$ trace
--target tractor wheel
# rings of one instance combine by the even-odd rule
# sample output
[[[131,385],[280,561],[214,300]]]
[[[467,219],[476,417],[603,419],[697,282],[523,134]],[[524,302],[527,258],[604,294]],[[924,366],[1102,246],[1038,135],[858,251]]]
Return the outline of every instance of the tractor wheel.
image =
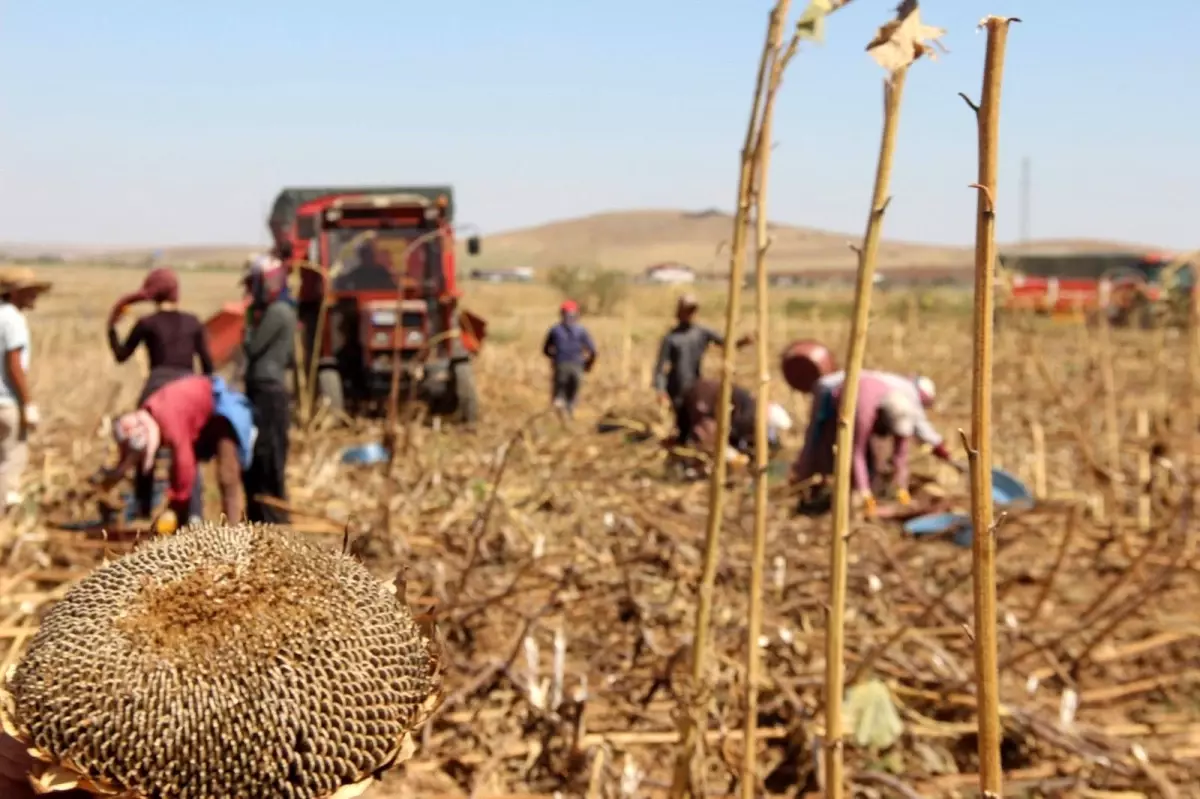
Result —
[[[458,362],[453,367],[453,393],[459,420],[470,427],[478,421],[479,413],[479,401],[473,371],[473,366],[470,360],[466,359]]]
[[[344,388],[340,373],[334,368],[320,368],[317,375],[317,397],[318,401],[323,399],[328,402],[330,410],[340,413],[345,411]]]

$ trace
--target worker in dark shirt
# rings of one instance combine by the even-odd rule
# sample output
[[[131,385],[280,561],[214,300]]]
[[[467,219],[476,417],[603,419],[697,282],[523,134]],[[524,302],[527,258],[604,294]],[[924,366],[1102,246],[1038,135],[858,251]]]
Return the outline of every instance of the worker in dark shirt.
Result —
[[[560,307],[561,321],[550,328],[544,341],[543,352],[552,361],[552,401],[555,407],[569,418],[573,418],[576,404],[584,373],[590,369],[596,357],[596,347],[589,333],[579,322],[579,309],[577,303],[568,299]]]
[[[694,382],[685,394],[683,402],[688,420],[691,425],[689,437],[694,444],[716,456],[723,454],[716,445],[717,417],[716,409],[719,402],[721,383],[717,379],[700,378]],[[727,458],[735,453],[748,459],[754,454],[757,409],[755,395],[741,386],[733,385],[731,395],[731,415],[725,454]],[[770,453],[774,453],[781,445],[781,434],[791,429],[793,421],[785,409],[776,403],[769,403],[767,413],[767,440]]]
[[[179,310],[179,281],[174,271],[168,268],[157,268],[148,273],[140,290],[121,298],[113,307],[108,320],[108,343],[118,364],[127,361],[140,346],[144,345],[149,358],[149,375],[137,402],[139,406],[160,387],[173,380],[195,374],[195,365],[198,360],[202,373],[211,376],[213,367],[204,325],[195,315]],[[133,304],[148,301],[156,303],[156,311],[137,320],[124,342],[119,339],[115,325]]]
[[[676,310],[677,324],[662,339],[653,376],[653,385],[661,404],[670,404],[675,416],[677,434],[676,443],[685,445],[691,438],[692,428],[685,399],[688,391],[700,377],[702,361],[707,348],[713,344],[724,347],[725,338],[712,329],[693,322],[699,305],[694,295],[686,294],[679,298]],[[739,339],[734,345],[739,349],[753,342],[753,336],[748,335]]]
[[[137,407],[141,407],[157,390],[176,380],[194,375],[197,361],[203,374],[211,376],[214,370],[205,327],[198,317],[178,308],[180,291],[177,273],[168,268],[160,267],[148,272],[140,289],[119,299],[110,312],[107,329],[108,343],[117,363],[124,363],[143,345],[147,353],[149,373],[137,400]],[[141,515],[146,516],[153,510],[155,477],[152,470],[137,473],[134,480],[134,495]],[[119,338],[115,325],[135,303],[154,302],[156,311],[137,320],[123,342]],[[195,500],[193,515],[201,515],[204,489],[201,473],[196,471],[192,495]]]
[[[295,362],[295,338],[298,322],[296,310],[284,296],[287,273],[280,259],[268,254],[252,258],[247,266],[245,285],[250,298],[249,318],[251,322],[244,345],[246,359],[245,376],[246,397],[253,407],[258,433],[252,462],[243,475],[248,520],[252,522],[287,523],[290,517],[286,510],[261,501],[260,497],[274,498],[282,502],[286,500],[286,465],[288,456],[291,419],[290,397],[286,385],[286,377]]]

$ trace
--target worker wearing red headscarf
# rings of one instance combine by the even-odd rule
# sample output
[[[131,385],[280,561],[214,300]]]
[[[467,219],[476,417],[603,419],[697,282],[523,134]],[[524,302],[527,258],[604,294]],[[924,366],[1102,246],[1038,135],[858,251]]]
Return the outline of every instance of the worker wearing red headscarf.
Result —
[[[179,281],[174,271],[168,268],[156,268],[147,274],[140,289],[119,299],[113,307],[108,320],[108,342],[117,363],[125,363],[141,345],[145,346],[149,361],[150,373],[138,401],[139,406],[159,388],[175,379],[194,374],[197,359],[204,375],[212,375],[213,367],[204,325],[195,315],[179,310]],[[130,306],[140,302],[154,302],[156,311],[137,320],[124,342],[119,339],[116,324]]]
[[[108,320],[108,344],[117,363],[125,363],[143,344],[148,355],[149,375],[136,402],[139,408],[160,389],[177,380],[194,375],[197,359],[204,375],[212,375],[213,367],[205,329],[198,316],[179,310],[179,279],[174,271],[165,267],[152,269],[146,276],[139,290],[121,297],[112,308]],[[154,492],[154,474],[144,471],[136,474],[134,492],[142,516],[152,511]],[[132,305],[152,301],[156,306],[153,312],[137,320],[124,341],[119,340],[116,324]],[[203,494],[203,482],[197,470],[192,490],[198,504]]]
[[[576,302],[567,299],[560,307],[561,320],[548,331],[543,348],[544,355],[550,359],[552,364],[552,402],[561,414],[572,417],[584,374],[593,364],[597,353],[596,346],[589,333],[579,322],[579,308]]]

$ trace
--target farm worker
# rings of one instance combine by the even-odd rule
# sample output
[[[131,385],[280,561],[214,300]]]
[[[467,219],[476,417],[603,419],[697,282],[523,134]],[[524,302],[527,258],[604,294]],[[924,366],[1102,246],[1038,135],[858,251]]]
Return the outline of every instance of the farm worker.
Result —
[[[949,463],[950,455],[943,438],[935,429],[925,413],[936,401],[936,388],[932,380],[923,376],[907,377],[891,373],[867,370],[861,373],[857,411],[853,424],[852,475],[851,489],[861,498],[868,513],[874,513],[875,502],[871,487],[874,468],[870,450],[870,440],[873,435],[893,437],[892,467],[897,499],[904,505],[911,501],[908,491],[908,460],[910,439],[914,437],[933,448],[934,455]],[[830,474],[833,469],[838,407],[844,382],[844,371],[822,377],[815,388],[812,415],[802,451],[793,466],[792,477],[794,481],[805,481],[817,473]]]
[[[33,270],[26,267],[7,267],[0,270],[0,341],[4,354],[3,378],[0,382],[0,497],[6,511],[21,502],[20,482],[28,460],[28,433],[39,425],[39,414],[31,396],[28,378],[31,354],[30,332],[24,312],[32,309],[39,295],[51,287],[50,283],[38,280]]]
[[[560,307],[560,321],[549,329],[544,342],[543,353],[552,361],[552,402],[558,410],[573,419],[575,405],[585,372],[591,369],[597,355],[596,346],[588,331],[579,322],[579,308],[576,302],[567,299]]]
[[[179,282],[177,274],[171,268],[155,268],[147,274],[140,289],[119,299],[110,312],[107,329],[109,346],[117,363],[125,363],[141,345],[145,346],[149,363],[149,375],[138,400],[139,406],[156,390],[172,380],[195,374],[197,361],[203,374],[212,375],[213,367],[205,327],[196,315],[179,310]],[[142,302],[154,302],[154,312],[137,320],[124,341],[119,339],[115,324],[128,312],[130,306]]]
[[[695,295],[684,294],[677,300],[676,313],[677,324],[662,338],[653,376],[653,385],[660,403],[671,407],[675,416],[678,444],[686,444],[690,438],[692,425],[687,415],[684,398],[688,390],[700,377],[703,356],[710,345],[725,346],[725,338],[712,329],[693,322],[699,306]],[[753,336],[747,335],[737,341],[734,346],[741,349],[754,341]]]
[[[286,500],[286,468],[291,420],[291,400],[285,381],[295,359],[295,342],[298,325],[297,312],[283,296],[288,275],[280,260],[269,254],[252,258],[246,267],[245,285],[250,301],[250,324],[244,345],[246,397],[252,405],[258,434],[252,462],[243,475],[248,520],[252,522],[287,523],[290,518],[286,510],[263,502],[258,497],[274,498],[282,502]]]
[[[99,481],[102,491],[111,488],[130,471],[145,473],[153,471],[156,454],[160,447],[170,450],[172,457],[167,497],[169,509],[176,519],[190,520],[201,516],[202,498],[193,495],[199,463],[215,460],[223,512],[230,521],[243,519],[242,471],[250,466],[257,432],[253,423],[253,412],[245,397],[229,389],[222,378],[196,375],[171,381],[148,397],[138,410],[124,414],[113,421],[112,434],[119,448],[119,461]]]
[[[138,408],[154,392],[171,381],[194,374],[197,361],[203,375],[212,375],[213,366],[205,327],[198,317],[178,308],[180,291],[177,273],[168,268],[160,266],[147,274],[139,290],[121,297],[114,305],[109,315],[107,331],[109,347],[117,363],[125,363],[140,346],[144,346],[148,357],[149,374],[137,400]],[[148,514],[153,507],[154,477],[152,472],[137,474],[134,480],[134,494],[142,515]],[[116,325],[135,303],[154,302],[155,311],[137,320],[124,341],[119,340]],[[195,494],[202,497],[204,485],[198,473]]]
[[[712,448],[717,428],[716,408],[719,401],[720,381],[701,377],[685,392],[684,403],[686,414],[692,425],[689,437],[703,446]],[[734,452],[747,456],[753,454],[757,411],[755,396],[745,388],[735,385],[732,389],[731,421],[727,446]],[[774,402],[768,406],[767,430],[769,447],[773,450],[779,446],[781,433],[791,429],[792,421],[787,411]]]

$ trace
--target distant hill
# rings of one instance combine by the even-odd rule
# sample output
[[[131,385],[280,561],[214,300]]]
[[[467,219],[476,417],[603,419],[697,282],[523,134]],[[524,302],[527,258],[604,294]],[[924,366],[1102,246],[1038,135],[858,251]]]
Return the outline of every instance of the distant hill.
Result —
[[[466,266],[528,266],[541,269],[561,264],[598,265],[634,274],[657,262],[680,262],[702,271],[723,269],[728,255],[723,246],[730,236],[731,216],[721,211],[633,210],[598,214],[485,236],[481,256],[464,261]],[[853,269],[857,260],[849,245],[857,243],[861,236],[775,223],[771,224],[771,257],[772,271],[816,271]],[[973,259],[972,248],[940,246],[885,239],[880,250],[880,269],[968,269]],[[44,257],[75,262],[144,263],[155,248],[110,248],[24,244],[0,245],[0,252],[10,258]],[[225,244],[161,247],[162,262],[182,267],[234,266],[262,246]],[[1097,240],[1045,240],[1001,249],[1064,253],[1153,249],[1145,246]]]
[[[732,220],[729,214],[713,210],[696,212],[654,210],[613,212],[548,223],[539,226],[492,235],[485,239],[483,259],[490,264],[502,261],[537,267],[547,267],[563,263],[598,264],[623,271],[637,272],[652,264],[678,261],[699,270],[723,269],[728,257],[724,244],[730,237]],[[860,240],[861,236],[774,223],[770,227],[772,239],[770,258],[773,271],[853,269],[857,258],[849,246]],[[932,267],[941,268],[970,266],[972,256],[969,248],[937,246],[888,240],[881,245],[880,264],[882,268]]]

